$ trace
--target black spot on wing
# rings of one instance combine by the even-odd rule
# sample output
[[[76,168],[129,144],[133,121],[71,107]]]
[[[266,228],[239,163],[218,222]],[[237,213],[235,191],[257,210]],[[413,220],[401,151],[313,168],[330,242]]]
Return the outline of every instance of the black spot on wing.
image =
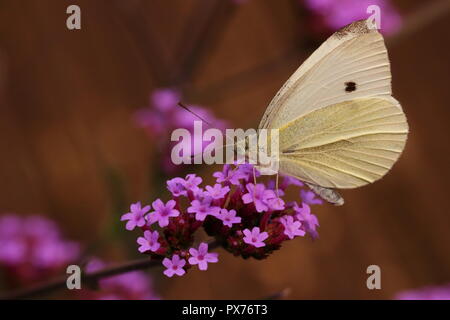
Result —
[[[352,81],[348,82],[346,82],[345,85],[345,91],[349,93],[355,91],[356,91],[357,87],[356,88],[356,83]]]

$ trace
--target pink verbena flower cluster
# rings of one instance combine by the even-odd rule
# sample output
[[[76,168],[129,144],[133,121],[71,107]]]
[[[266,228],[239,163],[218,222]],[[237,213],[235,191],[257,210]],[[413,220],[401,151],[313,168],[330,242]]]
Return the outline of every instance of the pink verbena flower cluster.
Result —
[[[183,100],[180,92],[174,89],[164,88],[153,91],[150,97],[150,105],[137,111],[134,115],[134,122],[140,127],[144,129],[152,140],[159,144],[158,150],[171,150],[175,142],[171,142],[170,135],[174,129],[182,128],[186,129],[191,133],[192,139],[190,142],[184,140],[184,143],[188,143],[191,148],[191,155],[183,155],[188,157],[192,155],[201,153],[203,149],[212,142],[203,142],[203,145],[194,143],[194,141],[202,141],[201,133],[194,131],[194,121],[202,121],[191,113],[176,105]],[[226,122],[217,118],[208,110],[200,106],[193,106],[189,105],[189,109],[214,127],[221,130],[225,130],[226,126]],[[181,166],[175,166],[171,160],[170,153],[165,154],[161,154],[163,170],[168,173],[173,173]]]
[[[10,275],[9,279],[21,283],[32,281],[49,275],[75,261],[79,255],[79,246],[77,243],[65,240],[61,234],[59,228],[54,222],[39,216],[33,216],[23,217],[13,214],[0,215],[0,266],[3,266]]]
[[[323,203],[310,191],[301,189],[302,204],[287,202],[282,198],[287,187],[291,185],[302,187],[303,183],[289,176],[282,179],[278,190],[275,190],[275,181],[254,183],[253,166],[249,164],[243,164],[235,167],[224,165],[222,170],[213,174],[216,179],[215,184],[201,187],[202,179],[194,174],[189,174],[185,178],[177,177],[167,181],[167,187],[173,198],[165,202],[158,198],[152,204],[143,207],[139,202],[131,205],[130,211],[122,216],[121,220],[126,222],[126,230],[132,230],[138,227],[144,233],[137,239],[138,249],[141,253],[150,254],[152,258],[161,259],[166,269],[163,273],[169,277],[176,275],[181,276],[191,267],[197,265],[200,270],[207,270],[208,264],[218,262],[218,255],[208,251],[208,244],[203,242],[197,247],[192,247],[194,242],[194,233],[201,228],[221,246],[232,254],[246,258],[252,257],[258,259],[264,259],[275,250],[279,249],[284,241],[309,234],[312,238],[318,238],[317,229],[319,225],[316,215],[312,214],[309,205]],[[256,177],[260,174],[255,169]]]
[[[396,32],[401,27],[402,20],[400,15],[389,0],[304,0],[300,1],[308,10],[312,14],[310,24],[313,31],[322,32],[325,30],[332,31],[336,30],[354,21],[368,18],[371,14],[367,12],[367,8],[372,5],[377,5],[380,9],[380,19],[382,32],[389,34]]]

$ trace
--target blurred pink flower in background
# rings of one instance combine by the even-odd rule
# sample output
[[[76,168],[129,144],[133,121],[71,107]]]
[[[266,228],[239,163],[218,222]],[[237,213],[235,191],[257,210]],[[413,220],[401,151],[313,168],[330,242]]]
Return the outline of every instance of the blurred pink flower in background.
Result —
[[[39,282],[56,275],[64,274],[68,265],[79,263],[80,255],[80,247],[78,243],[66,240],[63,236],[57,224],[49,219],[42,216],[21,216],[13,214],[0,215],[0,268],[4,273],[5,284],[10,288],[26,285],[33,282]],[[144,272],[135,271],[99,280],[99,290],[92,290],[83,285],[81,290],[66,291],[70,298],[89,299],[159,299],[153,290],[150,276]],[[93,259],[86,265],[86,271],[91,272],[104,268],[105,264],[98,259]]]
[[[232,0],[230,1],[238,5],[244,4],[250,1],[251,0]]]
[[[417,289],[403,291],[397,294],[395,297],[396,300],[450,300],[450,282],[449,284],[440,286],[430,286]]]
[[[138,127],[144,128],[149,137],[158,144],[158,149],[163,159],[162,163],[164,172],[171,174],[177,171],[181,166],[174,165],[171,160],[170,155],[173,146],[179,142],[170,142],[170,137],[173,130],[180,128],[188,129],[192,136],[191,144],[191,155],[182,155],[189,157],[201,152],[205,147],[214,142],[204,142],[199,145],[199,148],[194,148],[194,140],[201,141],[203,137],[194,132],[194,121],[201,121],[198,117],[177,105],[182,99],[180,92],[174,89],[162,88],[153,91],[150,98],[150,105],[135,112],[134,117],[134,121]],[[223,131],[227,126],[226,122],[215,117],[213,113],[203,107],[194,105],[188,105],[189,109],[206,121],[212,126],[202,122],[203,130],[210,128],[216,128]]]
[[[33,216],[23,217],[13,214],[6,214],[0,217],[0,266],[4,267],[9,275],[13,273],[14,277],[10,278],[19,282],[26,282],[34,280],[53,273],[73,262],[78,258],[80,250],[78,243],[65,240],[61,234],[57,225],[53,222],[46,218],[38,216]]]
[[[147,132],[152,138],[161,134],[167,134],[168,127],[172,128],[174,123],[172,115],[178,109],[177,104],[182,97],[178,91],[170,89],[160,89],[153,92],[150,97],[150,106],[145,108],[139,109],[134,116],[135,121],[138,126],[146,129]]]
[[[367,12],[367,8],[372,5],[376,5],[380,7],[381,19],[381,31],[386,34],[390,34],[398,31],[401,26],[402,20],[400,15],[388,0],[307,0],[302,0],[306,8],[313,14],[312,25],[313,30],[320,32],[324,31],[320,29],[327,29],[334,31],[354,21],[368,18],[371,14]]]
[[[83,290],[80,293],[80,297],[84,299],[105,300],[159,300],[159,298],[154,291],[151,276],[142,271],[133,271],[102,279],[99,282],[99,291]],[[105,263],[99,259],[94,258],[86,265],[86,272],[93,272],[101,269],[105,267]]]

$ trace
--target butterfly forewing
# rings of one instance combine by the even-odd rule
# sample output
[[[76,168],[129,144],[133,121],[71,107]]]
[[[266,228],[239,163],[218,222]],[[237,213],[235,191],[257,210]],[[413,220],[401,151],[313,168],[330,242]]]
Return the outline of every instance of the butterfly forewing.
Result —
[[[388,56],[382,35],[375,29],[368,28],[364,19],[353,23],[334,34],[319,47],[298,69],[288,80],[279,91],[269,105],[260,123],[260,128],[277,128],[294,119],[307,113],[329,105],[352,99],[376,96],[391,96],[391,76]]]
[[[407,137],[408,129],[406,118],[399,103],[391,95],[391,75],[388,55],[382,35],[375,29],[370,27],[368,20],[361,20],[348,25],[334,34],[319,47],[297,70],[282,87],[270,103],[260,123],[260,128],[279,129],[280,147],[280,172],[296,177],[311,184],[327,188],[352,188],[371,183],[385,175],[391,168],[404,148]]]

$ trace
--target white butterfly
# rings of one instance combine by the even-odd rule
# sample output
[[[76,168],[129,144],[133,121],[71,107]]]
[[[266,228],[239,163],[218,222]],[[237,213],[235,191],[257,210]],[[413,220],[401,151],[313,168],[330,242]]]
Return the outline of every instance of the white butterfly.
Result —
[[[369,20],[361,20],[353,23],[336,32],[328,39],[301,65],[282,87],[272,100],[263,116],[259,126],[260,129],[279,129],[279,171],[304,181],[318,194],[326,200],[338,205],[343,204],[343,199],[331,189],[356,188],[373,182],[381,178],[390,170],[404,148],[408,132],[407,120],[398,101],[392,97],[390,64],[382,35],[374,28],[370,26]]]

